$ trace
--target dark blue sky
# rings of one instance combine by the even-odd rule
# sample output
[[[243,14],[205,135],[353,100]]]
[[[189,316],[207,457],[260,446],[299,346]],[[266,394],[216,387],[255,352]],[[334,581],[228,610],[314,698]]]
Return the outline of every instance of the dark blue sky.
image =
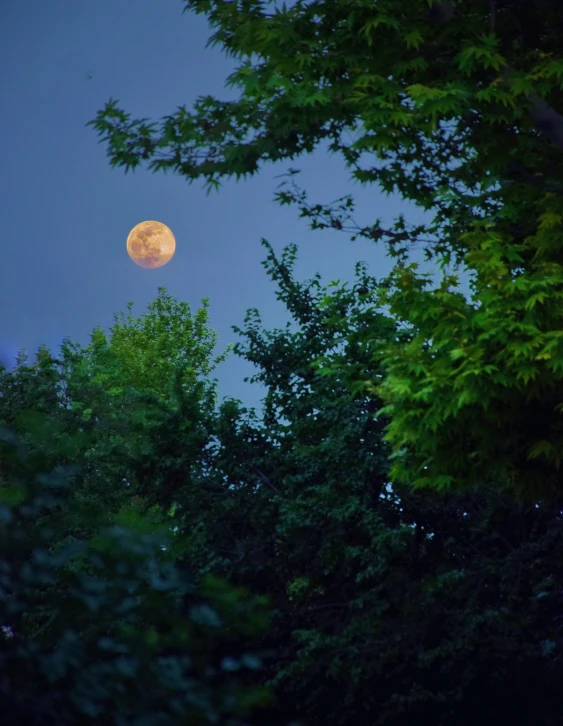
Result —
[[[380,218],[389,227],[401,212],[409,223],[430,222],[433,216],[379,190],[375,185],[363,186],[353,180],[341,157],[327,152],[327,144],[296,160],[265,165],[253,179],[227,180],[207,197],[203,179],[190,184],[184,178],[141,169],[126,175],[123,169],[111,169],[94,128],[85,126],[112,96],[133,118],[144,117],[156,121],[185,104],[190,111],[198,96],[211,95],[222,100],[235,100],[240,91],[223,85],[238,64],[218,46],[204,48],[213,31],[204,17],[184,10],[181,0],[54,0],[47,2],[3,2],[0,11],[0,70],[3,93],[1,186],[3,242],[0,270],[0,361],[12,368],[18,350],[26,348],[33,362],[38,345],[44,343],[56,354],[64,337],[86,346],[96,324],[107,330],[113,323],[113,313],[125,311],[127,301],[134,301],[133,314],[141,315],[162,285],[177,299],[188,302],[195,314],[202,297],[210,297],[210,326],[218,332],[217,354],[239,339],[230,326],[241,326],[248,307],[259,308],[265,328],[283,327],[290,316],[275,296],[275,288],[261,265],[266,253],[259,240],[266,237],[278,254],[289,243],[299,244],[296,278],[304,281],[319,271],[323,282],[353,280],[355,262],[366,260],[369,273],[381,278],[392,269],[383,246],[360,239],[350,243],[350,234],[329,230],[311,231],[295,205],[281,207],[273,201],[280,175],[291,167],[303,170],[295,181],[308,192],[308,203],[327,203],[350,193],[357,203],[354,219],[362,227]],[[136,223],[149,219],[162,221],[174,231],[177,245],[175,257],[161,269],[147,270],[135,265],[126,254],[126,235]],[[242,381],[255,370],[249,363],[233,354],[215,370],[220,396],[231,395],[258,409],[265,389]],[[412,255],[424,271],[431,270],[420,254]]]

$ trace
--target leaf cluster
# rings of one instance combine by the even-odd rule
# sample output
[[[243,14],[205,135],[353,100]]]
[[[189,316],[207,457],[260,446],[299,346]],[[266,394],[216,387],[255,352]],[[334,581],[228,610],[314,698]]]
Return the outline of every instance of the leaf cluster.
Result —
[[[11,634],[0,641],[0,694],[4,723],[20,722],[54,724],[210,724],[219,722],[237,726],[248,724],[247,714],[267,705],[272,697],[267,688],[249,685],[248,675],[261,667],[264,654],[251,643],[269,625],[268,602],[262,597],[256,598],[212,575],[197,579],[179,570],[163,548],[170,537],[165,528],[139,515],[112,527],[101,526],[91,538],[62,542],[57,524],[75,505],[72,490],[81,475],[80,466],[57,466],[46,473],[43,461],[12,432],[2,428],[2,461],[8,461],[11,468],[0,489],[0,561],[3,622],[10,622]],[[37,516],[48,509],[51,515],[37,525]]]

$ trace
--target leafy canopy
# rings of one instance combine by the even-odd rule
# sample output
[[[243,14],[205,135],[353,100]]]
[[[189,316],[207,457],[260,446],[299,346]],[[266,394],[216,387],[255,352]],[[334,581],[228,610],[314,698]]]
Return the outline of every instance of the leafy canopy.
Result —
[[[212,396],[182,386],[179,375],[167,382],[176,393],[158,400],[120,385],[101,431],[95,426],[76,437],[80,412],[53,405],[46,353],[41,371],[20,366],[12,375],[10,387],[50,411],[47,426],[34,428],[27,468],[5,448],[1,460],[12,462],[0,491],[9,523],[0,550],[9,566],[10,608],[6,618],[19,640],[7,640],[5,690],[43,713],[56,713],[55,723],[176,723],[206,724],[218,717],[235,726],[237,707],[246,708],[245,725],[349,726],[359,723],[393,726],[422,722],[470,726],[481,719],[548,726],[559,719],[561,576],[557,565],[563,555],[562,518],[554,506],[522,508],[492,485],[472,494],[423,491],[388,482],[390,446],[382,438],[387,421],[379,396],[349,389],[344,381],[323,375],[310,364],[320,357],[335,368],[341,360],[375,380],[385,380],[386,370],[362,341],[366,326],[384,341],[412,345],[413,336],[372,305],[380,283],[358,262],[354,285],[295,281],[292,271],[298,248],[290,244],[279,260],[266,240],[265,268],[294,321],[283,330],[263,331],[258,310],[249,310],[234,351],[254,364],[267,390],[262,417],[228,398],[215,410]],[[119,424],[125,442],[135,433],[137,447],[102,447],[104,431]],[[91,452],[88,473],[71,466],[84,449]],[[126,421],[134,408],[145,414],[142,428]],[[60,468],[50,476],[31,476],[37,467],[47,472],[56,458]],[[64,472],[75,476],[63,486]]]

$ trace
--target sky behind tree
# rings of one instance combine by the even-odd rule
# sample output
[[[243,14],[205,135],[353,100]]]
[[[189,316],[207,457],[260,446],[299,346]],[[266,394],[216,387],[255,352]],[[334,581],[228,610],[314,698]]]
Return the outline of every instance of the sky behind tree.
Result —
[[[0,181],[3,209],[4,252],[0,269],[0,362],[12,369],[18,349],[26,348],[32,362],[38,347],[44,342],[55,355],[64,337],[86,346],[96,325],[108,330],[117,314],[132,300],[134,316],[144,313],[162,285],[177,299],[187,301],[195,314],[202,297],[210,297],[210,326],[218,332],[217,354],[239,339],[230,326],[242,325],[247,308],[257,307],[266,328],[283,327],[290,318],[261,264],[267,255],[260,238],[269,240],[277,254],[289,243],[299,244],[295,275],[300,282],[320,272],[323,285],[337,279],[353,282],[355,262],[365,259],[370,274],[383,278],[393,267],[382,245],[333,230],[311,231],[295,205],[281,207],[272,199],[290,166],[301,170],[295,182],[308,193],[308,203],[328,203],[351,193],[356,203],[355,222],[362,227],[380,218],[388,229],[401,212],[411,224],[430,223],[433,216],[400,199],[354,181],[341,156],[328,153],[328,141],[311,154],[286,162],[265,165],[254,178],[222,180],[221,188],[207,196],[203,179],[189,184],[184,178],[140,168],[131,174],[111,167],[94,129],[86,125],[112,96],[131,115],[156,121],[185,104],[189,112],[198,96],[211,95],[224,101],[238,99],[240,90],[223,85],[238,64],[218,46],[204,48],[213,31],[203,16],[183,11],[181,0],[99,0],[92,2],[57,0],[50,3],[4,3],[0,12],[0,63],[5,110],[1,123],[5,143]],[[125,244],[129,230],[139,222],[152,219],[167,223],[176,237],[176,254],[166,266],[153,270],[137,267],[127,255]],[[265,388],[242,380],[256,371],[251,364],[233,354],[215,370],[220,398],[228,394],[259,410]],[[419,252],[412,255],[424,271],[437,271]]]

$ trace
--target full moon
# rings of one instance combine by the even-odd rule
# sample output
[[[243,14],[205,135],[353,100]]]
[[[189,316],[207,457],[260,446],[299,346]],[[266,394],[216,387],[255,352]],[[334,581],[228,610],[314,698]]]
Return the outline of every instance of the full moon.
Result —
[[[174,254],[176,245],[173,233],[165,224],[157,221],[145,221],[136,225],[129,233],[126,245],[129,256],[136,264],[144,268],[158,268],[168,263]]]

